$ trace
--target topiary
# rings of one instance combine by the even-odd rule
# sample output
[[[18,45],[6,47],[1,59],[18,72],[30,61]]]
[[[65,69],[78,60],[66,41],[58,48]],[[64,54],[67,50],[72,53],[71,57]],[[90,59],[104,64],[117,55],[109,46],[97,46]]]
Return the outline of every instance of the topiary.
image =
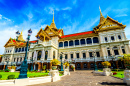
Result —
[[[0,80],[2,77],[2,75],[0,75]]]
[[[6,68],[5,72],[9,72],[11,70],[7,69]]]
[[[15,77],[15,75],[10,75],[9,74],[8,79],[14,79]]]

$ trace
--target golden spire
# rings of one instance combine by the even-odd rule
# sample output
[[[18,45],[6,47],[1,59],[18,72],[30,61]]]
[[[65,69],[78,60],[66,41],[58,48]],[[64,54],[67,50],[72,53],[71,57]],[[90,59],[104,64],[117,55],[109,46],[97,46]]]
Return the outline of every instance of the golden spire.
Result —
[[[100,15],[100,23],[99,24],[103,23],[103,22],[105,19],[103,15],[102,14],[100,6],[99,5]]]
[[[52,23],[54,23],[54,9],[53,12],[53,18]]]
[[[23,27],[21,33],[18,37],[18,40],[25,41],[23,38],[22,32],[23,34]]]
[[[56,28],[56,26],[54,22],[54,9],[53,12],[53,17],[52,22],[50,26],[52,28]]]

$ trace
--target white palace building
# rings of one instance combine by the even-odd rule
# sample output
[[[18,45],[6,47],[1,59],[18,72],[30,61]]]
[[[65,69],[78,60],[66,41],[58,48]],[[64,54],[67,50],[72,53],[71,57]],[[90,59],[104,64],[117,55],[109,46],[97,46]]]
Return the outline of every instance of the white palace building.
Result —
[[[57,29],[57,28],[54,22],[54,16],[53,14],[53,19],[51,25],[47,25],[43,30],[42,27],[36,35],[37,38],[39,38],[38,40],[30,41],[31,44],[29,45],[27,61],[28,61],[28,67],[30,70],[30,65],[33,64],[34,66],[33,65],[34,70],[38,70],[38,71],[42,70],[43,66],[46,65],[47,69],[51,69],[51,65],[50,61],[54,59],[59,59],[60,61],[60,53],[62,52],[64,53],[63,58],[64,56],[63,61],[68,61],[74,64],[75,64],[75,69],[80,70],[84,69],[85,70],[94,68],[94,57],[98,68],[102,68],[101,62],[104,61],[109,61],[117,66],[115,67],[117,68],[121,68],[123,67],[120,60],[118,60],[118,57],[124,54],[130,54],[129,41],[126,37],[124,29],[125,29],[126,25],[124,25],[115,20],[108,16],[105,19],[100,10],[100,19],[99,24],[95,27],[94,27],[92,31],[70,34],[68,35],[64,35],[63,29]],[[3,56],[2,61],[0,64],[0,69],[5,69],[5,65],[8,63],[5,60],[5,58],[9,58],[9,65],[14,64],[19,68],[21,64],[24,59],[25,55],[26,46],[26,42],[20,42],[15,40],[17,39],[10,38],[4,46],[5,48]],[[20,35],[17,40],[25,41],[22,35],[22,31]],[[33,58],[33,63],[32,63],[31,58]]]

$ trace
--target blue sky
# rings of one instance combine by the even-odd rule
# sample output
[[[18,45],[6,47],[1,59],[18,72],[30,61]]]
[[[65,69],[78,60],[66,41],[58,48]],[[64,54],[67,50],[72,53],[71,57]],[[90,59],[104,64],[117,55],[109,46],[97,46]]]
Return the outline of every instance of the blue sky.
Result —
[[[21,31],[23,27],[23,38],[26,39],[27,35],[27,30],[31,28],[33,32],[32,37],[31,35],[31,40],[35,40],[36,39],[35,36],[42,26],[43,30],[44,29],[46,25],[50,25],[52,21],[53,15],[53,11],[54,9],[55,23],[57,28],[63,28],[64,32],[65,35],[79,32],[90,31],[94,26],[98,25],[100,17],[99,5],[104,16],[107,17],[107,15],[121,23],[121,22],[125,25],[127,26],[125,30],[127,38],[130,39],[130,34],[129,36],[130,28],[130,2],[129,0],[82,0],[0,0],[0,47],[0,54],[3,54],[4,50],[4,47],[3,47],[10,37],[14,38],[16,37],[15,33],[17,30]]]

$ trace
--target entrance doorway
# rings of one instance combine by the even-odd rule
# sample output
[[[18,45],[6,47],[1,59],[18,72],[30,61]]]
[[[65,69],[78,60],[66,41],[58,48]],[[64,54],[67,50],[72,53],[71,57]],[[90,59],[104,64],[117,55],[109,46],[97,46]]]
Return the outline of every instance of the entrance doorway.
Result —
[[[81,70],[80,64],[78,62],[77,66],[77,70]]]
[[[89,69],[88,68],[86,63],[83,64],[84,70],[85,70]]]
[[[38,64],[35,64],[35,69],[33,70],[38,70]]]
[[[91,63],[90,66],[90,70],[93,70],[94,68],[94,63]]]

